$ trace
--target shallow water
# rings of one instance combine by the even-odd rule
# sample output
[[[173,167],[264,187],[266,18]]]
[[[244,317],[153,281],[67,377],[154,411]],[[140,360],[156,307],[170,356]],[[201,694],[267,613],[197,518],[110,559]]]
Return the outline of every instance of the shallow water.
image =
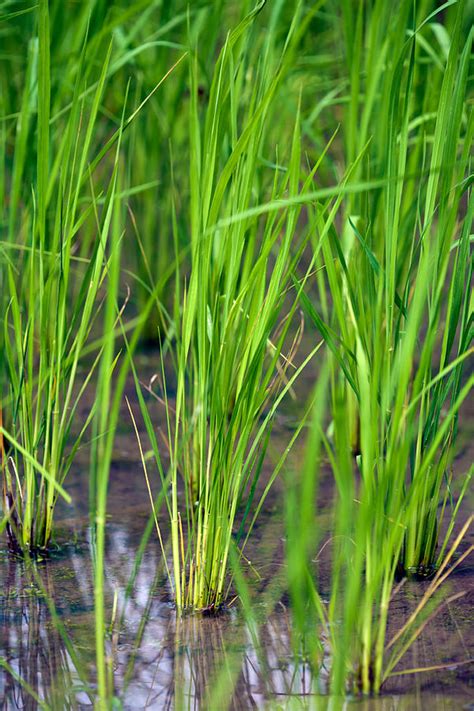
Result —
[[[296,662],[291,651],[290,617],[278,582],[283,573],[283,532],[279,486],[268,500],[248,554],[262,579],[254,584],[260,591],[256,612],[256,629],[247,627],[236,603],[216,618],[188,616],[178,621],[170,603],[158,545],[153,531],[139,566],[135,565],[136,554],[149,517],[147,494],[134,440],[124,411],[111,474],[106,564],[106,602],[110,631],[107,651],[113,662],[114,690],[124,709],[253,709],[334,709],[351,708],[369,711],[410,711],[414,709],[474,709],[474,684],[471,664],[465,662],[474,657],[474,631],[472,625],[472,604],[474,600],[474,562],[468,560],[453,572],[444,594],[466,591],[466,596],[448,605],[430,622],[397,671],[423,667],[444,667],[421,673],[392,676],[378,699],[330,699],[320,695],[326,691],[327,672],[324,668],[316,679],[305,664]],[[58,547],[47,560],[36,564],[12,560],[5,551],[0,554],[0,658],[7,662],[8,670],[0,668],[0,709],[37,709],[36,694],[53,709],[85,709],[93,706],[90,684],[94,682],[94,636],[92,555],[94,543],[87,520],[87,450],[86,446],[67,484],[75,505],[59,509]],[[423,593],[425,583],[407,582],[393,603],[389,629],[397,629]],[[456,470],[464,472],[472,459],[472,439],[464,429],[461,436],[461,458],[456,464]],[[286,438],[291,416],[276,423],[275,439]],[[463,504],[460,522],[474,509],[472,489]],[[330,482],[323,477],[320,493],[330,501]],[[324,588],[324,568],[321,564],[321,580]],[[462,547],[473,539],[472,530]]]
[[[108,652],[114,660],[114,681],[116,692],[126,709],[190,708],[194,709],[225,708],[221,703],[215,706],[205,695],[220,679],[233,685],[231,708],[329,708],[329,700],[313,696],[315,690],[325,691],[327,678],[324,670],[319,679],[312,678],[309,668],[295,663],[291,654],[289,613],[283,603],[277,603],[272,611],[263,609],[257,612],[261,620],[258,645],[254,643],[250,629],[245,625],[236,606],[215,618],[190,616],[178,621],[172,607],[167,601],[160,559],[156,545],[149,546],[137,575],[134,593],[127,599],[126,588],[134,567],[134,558],[144,518],[135,514],[134,519],[110,524],[106,570],[108,615],[110,620],[115,596],[119,612],[108,641]],[[90,708],[92,703],[84,688],[94,674],[93,593],[89,546],[90,538],[85,529],[74,545],[69,545],[35,568],[30,564],[14,562],[4,555],[0,560],[2,595],[0,601],[0,654],[7,660],[15,675],[19,675],[53,708]],[[396,677],[389,681],[381,699],[347,702],[332,708],[350,707],[379,710],[472,708],[472,679],[469,664],[440,671]],[[456,602],[443,611],[425,631],[404,661],[405,668],[464,661],[472,655],[471,596]],[[37,708],[31,696],[14,675],[4,671],[0,684],[1,709]],[[420,595],[420,583],[408,583],[394,606],[391,623],[394,627]],[[460,590],[472,585],[474,571],[466,566],[451,577],[451,591]],[[54,601],[55,612],[48,605],[47,597]],[[56,614],[64,629],[57,627]],[[223,695],[227,706],[229,691]]]

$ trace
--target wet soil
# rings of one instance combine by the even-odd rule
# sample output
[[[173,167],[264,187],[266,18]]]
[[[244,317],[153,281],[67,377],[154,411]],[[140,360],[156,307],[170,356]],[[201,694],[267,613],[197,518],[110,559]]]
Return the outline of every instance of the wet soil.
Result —
[[[249,570],[250,585],[257,593],[255,605],[258,640],[245,622],[237,601],[217,617],[188,616],[178,621],[171,604],[158,543],[153,529],[140,561],[136,557],[149,519],[150,505],[127,407],[123,408],[110,480],[106,562],[106,601],[109,630],[107,651],[113,665],[113,681],[119,708],[130,709],[302,709],[352,708],[367,711],[392,711],[474,709],[472,605],[474,601],[474,560],[468,559],[451,574],[443,593],[446,597],[460,591],[467,594],[446,606],[423,631],[377,699],[331,700],[316,693],[326,691],[327,671],[315,679],[306,664],[296,661],[292,652],[290,617],[284,592],[284,565],[283,486],[277,482],[266,503],[247,554],[259,576]],[[0,665],[0,709],[37,709],[37,696],[52,709],[85,709],[93,707],[94,660],[93,541],[88,518],[87,480],[88,446],[84,444],[66,485],[74,504],[59,506],[56,542],[48,559],[35,564],[13,560],[4,547],[0,553]],[[407,581],[392,603],[389,629],[396,630],[415,607],[428,582]],[[458,456],[454,469],[459,474],[466,471],[474,458],[473,405],[468,403],[462,414]],[[298,414],[298,399],[310,390],[310,373],[276,424],[272,437],[276,450],[287,443]],[[323,472],[320,488],[322,545],[329,522],[332,482],[328,472]],[[159,359],[152,352],[137,359],[146,383]],[[459,520],[463,522],[474,508],[473,489],[466,494]],[[397,673],[422,667],[432,669],[421,673]],[[474,540],[472,529],[463,544],[463,550]],[[128,397],[135,403],[133,384],[128,384]],[[156,402],[155,422],[161,422],[160,405]],[[324,564],[320,564],[320,581],[324,589]]]

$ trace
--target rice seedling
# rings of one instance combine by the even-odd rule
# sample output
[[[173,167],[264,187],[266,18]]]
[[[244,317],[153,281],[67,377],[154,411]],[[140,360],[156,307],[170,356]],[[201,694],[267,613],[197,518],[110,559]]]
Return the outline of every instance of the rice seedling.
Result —
[[[318,620],[331,649],[330,692],[342,696],[348,689],[364,693],[377,692],[431,617],[434,595],[449,573],[453,555],[472,521],[468,519],[449,548],[459,508],[473,469],[466,473],[455,498],[451,469],[459,409],[473,386],[473,375],[462,378],[463,364],[472,353],[472,306],[469,288],[473,270],[469,244],[474,204],[469,186],[472,115],[465,99],[472,33],[463,38],[463,3],[457,7],[433,115],[419,117],[413,88],[418,74],[419,37],[436,13],[407,33],[399,30],[410,21],[410,11],[404,3],[393,24],[400,23],[392,52],[389,35],[379,35],[384,47],[378,102],[385,103],[383,139],[372,149],[363,146],[364,156],[350,177],[359,181],[366,171],[386,182],[378,191],[347,194],[344,205],[348,214],[341,233],[334,224],[321,248],[325,271],[319,277],[320,304],[318,308],[303,294],[303,305],[324,338],[333,357],[330,370],[332,425],[325,436],[321,413],[315,413],[301,485],[290,504],[288,542],[289,581],[297,630],[304,631],[309,602],[312,618]],[[317,525],[313,504],[318,480],[313,467],[324,444],[335,480],[336,494],[330,597],[327,607],[312,580],[310,560],[317,554],[317,543],[306,533]],[[434,576],[417,608],[393,638],[387,641],[387,621],[398,575]],[[305,646],[317,667],[323,655],[322,645],[315,640]],[[315,397],[319,407],[324,398],[324,378]],[[442,520],[450,504],[451,510],[445,530],[440,534]],[[432,134],[416,128],[431,120]],[[375,101],[375,88],[366,87],[367,97]],[[361,147],[347,149],[354,157]]]
[[[104,569],[108,488],[115,438],[125,384],[132,357],[157,299],[157,289],[153,290],[134,328],[130,342],[126,340],[126,331],[122,319],[126,304],[119,305],[119,297],[122,262],[122,241],[126,219],[125,207],[122,197],[124,193],[123,186],[125,168],[121,164],[121,155],[123,132],[143,106],[143,101],[132,114],[132,119],[125,120],[125,110],[129,91],[125,94],[121,125],[118,133],[111,184],[105,208],[103,234],[110,234],[109,254],[104,266],[107,285],[100,352],[97,357],[98,371],[95,405],[93,413],[93,429],[89,482],[89,509],[93,540],[95,637],[97,684],[97,708],[107,710],[114,701],[114,685],[113,660],[106,653],[107,630],[104,591],[105,574]],[[122,334],[127,346],[127,351],[118,368],[119,356],[116,352],[116,339],[118,334]],[[155,89],[161,85],[173,69],[173,65],[160,80]],[[149,534],[145,532],[144,536],[145,546]]]
[[[188,263],[189,241],[182,206],[190,192],[186,161],[175,161],[171,170],[170,145],[175,155],[189,155],[189,133],[187,129],[189,118],[190,91],[186,62],[175,70],[172,82],[166,82],[159,96],[153,97],[146,113],[133,124],[130,140],[130,150],[134,157],[130,164],[130,180],[132,184],[149,186],[135,196],[131,196],[130,205],[135,221],[136,238],[134,242],[135,254],[129,250],[127,262],[133,256],[133,265],[136,271],[134,294],[139,310],[145,308],[151,294],[155,294],[156,307],[151,311],[144,332],[144,338],[151,343],[164,338],[170,326],[169,312],[172,308],[173,294],[172,282],[175,276],[175,238],[178,242],[181,262]],[[143,90],[148,91],[153,87],[157,76],[163,76],[169,67],[171,51],[180,57],[198,32],[203,49],[201,57],[206,66],[205,76],[211,72],[210,63],[214,61],[219,26],[224,22],[224,5],[221,1],[210,6],[206,3],[194,3],[191,8],[180,0],[172,2],[151,4],[124,40],[124,47],[129,48],[137,80],[135,91],[138,97]],[[201,103],[207,93],[208,87],[200,83],[198,90]],[[141,44],[135,47],[138,35]]]
[[[60,175],[49,169],[57,157],[51,154],[50,129],[50,37],[48,3],[42,2],[38,11],[38,33],[37,50],[30,53],[31,71],[37,72],[38,86],[36,97],[37,124],[36,141],[37,177],[27,208],[23,209],[21,225],[17,220],[15,209],[20,196],[13,194],[10,204],[10,237],[3,252],[2,281],[8,295],[2,330],[2,412],[8,411],[8,429],[2,426],[2,436],[9,446],[9,451],[3,462],[3,506],[9,517],[7,528],[10,547],[16,552],[46,550],[51,537],[55,504],[59,494],[68,498],[62,488],[74,451],[80,443],[82,432],[69,454],[64,450],[80,397],[89,379],[85,380],[78,394],[74,389],[80,356],[95,316],[93,309],[102,279],[105,242],[98,238],[91,259],[82,275],[79,291],[81,300],[70,310],[70,285],[74,277],[74,244],[80,219],[79,202],[81,183],[87,173],[88,154],[107,69],[106,61],[92,101],[88,120],[84,120],[79,97],[81,74],[77,78],[72,106],[58,150],[64,166]],[[25,165],[25,148],[29,130],[31,107],[35,94],[32,87],[27,84],[16,134],[12,185],[19,185]],[[54,204],[54,217],[49,213]]]
[[[126,171],[121,160],[123,132],[143,106],[143,101],[126,121],[125,113],[128,91],[125,95],[121,124],[118,134],[110,189],[105,207],[103,234],[110,234],[109,254],[104,264],[107,287],[102,329],[101,348],[96,360],[98,367],[95,404],[92,416],[93,429],[89,481],[89,509],[93,539],[95,634],[97,683],[97,707],[106,710],[114,700],[113,660],[106,653],[107,626],[104,593],[104,564],[108,487],[116,433],[124,389],[132,358],[157,299],[157,288],[152,291],[133,330],[131,340],[127,341],[126,328],[123,323],[123,315],[128,299],[120,306],[119,297],[122,269],[122,244],[126,214],[124,202],[123,175]],[[119,333],[125,340],[127,351],[118,368],[120,353],[116,354],[116,340]],[[173,69],[174,64],[157,83],[154,92],[163,83]],[[150,533],[144,532],[144,546]]]
[[[70,501],[63,485],[75,455],[94,414],[94,403],[79,429],[74,425],[79,405],[100,359],[100,344],[83,375],[79,379],[80,363],[100,309],[101,292],[107,276],[109,228],[114,197],[115,172],[110,180],[105,176],[105,188],[92,176],[97,160],[92,153],[97,137],[98,117],[110,66],[111,46],[103,54],[97,78],[91,73],[88,38],[85,24],[78,58],[71,60],[74,78],[64,112],[56,106],[53,114],[51,46],[49,3],[45,1],[38,6],[36,34],[30,44],[24,93],[12,143],[13,159],[7,230],[0,254],[3,309],[0,347],[1,385],[0,395],[3,502],[9,546],[14,552],[35,554],[47,550],[52,535],[55,506],[60,495]],[[24,192],[33,159],[37,165],[30,194]],[[116,132],[106,145],[107,150],[116,143],[118,136]]]
[[[188,162],[179,158],[192,154],[191,133],[188,127],[195,97],[198,105],[194,115],[203,131],[217,52],[223,41],[223,29],[234,26],[247,15],[254,3],[195,3],[189,8],[180,0],[164,4],[158,3],[148,9],[146,15],[158,29],[144,37],[144,32],[148,25],[143,17],[130,31],[130,37],[140,37],[140,47],[130,51],[138,78],[137,93],[152,86],[157,73],[169,65],[170,51],[180,56],[185,48],[192,47],[198,56],[198,76],[192,87],[185,63],[176,68],[172,82],[167,82],[159,96],[152,98],[147,112],[135,122],[132,128],[131,147],[134,157],[130,167],[130,182],[144,187],[143,192],[131,196],[130,205],[135,221],[135,255],[128,251],[125,256],[125,265],[131,261],[136,272],[134,295],[139,308],[146,304],[152,292],[157,295],[156,307],[151,313],[144,334],[146,341],[157,343],[174,334],[173,312],[174,278],[181,277],[181,288],[190,270],[190,243],[187,216],[191,190]],[[258,23],[247,28],[244,51],[240,52],[239,84],[250,82],[263,55],[266,59],[268,77],[276,71],[290,20],[282,21],[283,3],[259,3],[262,12]],[[273,114],[279,117],[278,124],[269,120],[264,144],[260,150],[259,161],[274,162],[274,144],[279,143],[294,119],[299,90],[290,90],[296,104],[289,109],[287,92],[280,91],[273,101]],[[304,17],[302,2],[290,3],[293,15],[300,17],[299,43],[314,9]],[[239,89],[236,100],[242,113],[251,97],[251,92]],[[224,146],[218,159],[222,168],[228,156],[229,146]],[[179,276],[175,267],[176,258],[180,263]],[[287,63],[288,74],[295,68]],[[128,37],[123,43],[128,47],[131,41]]]
[[[419,54],[435,11],[411,31],[400,31],[410,23],[409,3],[404,3],[396,14],[393,50],[389,33],[383,40],[382,63],[375,87],[365,87],[373,104],[368,117],[363,113],[362,126],[368,126],[378,107],[384,125],[383,134],[374,137],[376,148],[359,162],[351,178],[363,177],[363,170],[386,181],[380,191],[355,193],[344,202],[348,213],[342,232],[333,227],[322,248],[326,276],[319,279],[320,312],[305,298],[306,309],[336,357],[341,376],[349,382],[353,394],[346,397],[351,427],[351,445],[363,478],[386,483],[388,492],[403,496],[397,505],[405,507],[405,539],[397,557],[399,574],[431,575],[443,559],[462,496],[468,485],[472,470],[463,478],[460,495],[455,502],[451,472],[459,408],[472,387],[472,376],[462,381],[463,362],[472,354],[472,305],[469,290],[473,266],[469,247],[474,205],[469,180],[473,122],[466,91],[472,32],[463,37],[464,3],[457,4],[448,51],[435,97],[427,80],[432,113],[420,115],[414,87],[419,79]],[[444,515],[448,514],[447,531],[439,536]],[[393,515],[389,498],[385,515]],[[439,65],[431,70],[440,74]],[[348,149],[349,156],[357,149]]]
[[[403,490],[394,491],[387,476],[369,476],[363,471],[359,481],[350,445],[351,429],[347,416],[348,386],[343,383],[332,393],[333,445],[324,432],[324,408],[327,401],[330,368],[326,367],[315,391],[311,426],[303,465],[287,499],[287,545],[288,581],[292,604],[296,650],[303,654],[323,680],[322,691],[342,699],[347,692],[369,694],[378,692],[426,626],[442,608],[466,593],[439,596],[439,590],[455,566],[461,564],[473,549],[472,545],[455,559],[454,555],[472,523],[472,517],[462,526],[433,579],[420,596],[414,609],[391,635],[388,630],[388,618],[392,603],[404,582],[396,582],[396,569],[405,541],[405,506],[410,509],[411,503]],[[314,582],[313,568],[321,553],[321,527],[318,523],[317,493],[320,467],[325,451],[335,479],[334,521],[329,540],[331,551],[329,589],[322,591],[320,581]],[[361,408],[362,419],[371,414]],[[361,419],[361,430],[370,424]],[[367,444],[362,440],[362,459]],[[329,676],[328,686],[323,682]]]
[[[231,704],[232,692],[239,696],[240,652],[219,638],[223,668],[216,662],[211,683],[179,655],[184,645],[179,630],[196,631],[200,646],[205,636],[201,618],[182,619],[186,610],[213,616],[231,599],[240,605],[255,650],[262,614],[282,596],[281,577],[275,576],[256,603],[247,579],[250,536],[291,448],[305,429],[308,437],[305,459],[282,484],[286,510],[286,558],[295,650],[298,656],[281,677],[289,691],[297,675],[313,669],[315,691],[329,691],[336,707],[347,693],[378,693],[432,617],[449,570],[465,560],[459,545],[472,520],[456,524],[472,471],[452,474],[459,417],[474,380],[464,369],[472,350],[472,183],[470,150],[474,125],[469,96],[472,42],[468,2],[401,1],[394,9],[381,0],[365,3],[301,2],[243,3],[171,0],[58,3],[42,0],[29,8],[7,1],[0,10],[4,71],[0,71],[0,453],[3,490],[0,529],[14,554],[43,558],[54,535],[55,512],[77,454],[90,429],[89,509],[94,601],[95,668],[89,677],[78,654],[81,684],[100,710],[117,706],[131,678],[146,621],[141,622],[122,688],[114,671],[117,637],[128,612],[116,596],[110,611],[105,568],[109,486],[126,379],[131,368],[137,395],[128,399],[130,436],[136,436],[172,601],[177,613],[175,647],[164,644],[158,654],[174,653],[174,704],[186,704],[185,681],[204,705]],[[313,576],[322,536],[319,466],[325,453],[334,481],[329,590]],[[302,404],[293,430],[273,448],[272,428],[278,412],[308,365],[318,379],[310,405]],[[389,613],[402,576],[428,577],[413,612],[392,632]],[[135,351],[142,337],[159,339],[158,372],[147,388],[141,385]],[[0,662],[40,706],[44,702],[29,669],[18,674],[3,658]],[[300,303],[322,339],[303,356]],[[147,399],[156,398],[165,412],[165,431],[157,430]],[[148,523],[135,562],[135,575],[153,527]],[[147,598],[152,599],[163,573],[158,565]],[[61,636],[60,655],[76,651],[66,635]],[[147,447],[138,432],[138,410],[146,427]],[[321,346],[326,345],[331,361],[320,368]],[[263,677],[271,665],[256,652]],[[63,696],[75,704],[71,688]]]
[[[256,159],[264,136],[266,117],[285,65],[285,54],[275,77],[263,69],[250,87],[245,85],[239,69],[239,57],[246,47],[245,31],[260,8],[256,9],[228,36],[215,67],[202,136],[198,114],[196,59],[190,65],[191,103],[190,140],[191,144],[190,183],[191,274],[182,295],[177,281],[175,316],[176,343],[173,349],[176,365],[176,400],[172,403],[168,396],[163,366],[163,400],[167,416],[166,453],[171,463],[168,479],[159,446],[137,378],[137,391],[147,431],[167,497],[166,506],[171,528],[172,566],[168,574],[177,609],[218,610],[226,598],[229,550],[234,536],[243,543],[249,533],[250,509],[254,499],[275,411],[309,357],[298,368],[292,363],[298,332],[286,356],[284,350],[297,301],[294,291],[286,318],[279,324],[281,309],[291,285],[291,272],[306,239],[296,237],[301,196],[308,188],[314,171],[299,192],[300,158],[298,121],[294,130],[288,171],[274,173],[270,196],[275,206],[288,189],[295,203],[259,218],[260,214],[245,216],[245,211],[253,205],[261,177]],[[228,146],[228,159],[220,169],[222,142]],[[239,532],[234,528],[238,510],[244,511]],[[238,105],[247,107],[244,116],[239,120]],[[144,470],[149,482],[146,459],[141,448]],[[285,454],[270,478],[275,478]],[[248,94],[245,102],[240,101],[240,92]],[[289,45],[297,24],[290,29]],[[158,533],[163,546],[163,538],[157,521]]]

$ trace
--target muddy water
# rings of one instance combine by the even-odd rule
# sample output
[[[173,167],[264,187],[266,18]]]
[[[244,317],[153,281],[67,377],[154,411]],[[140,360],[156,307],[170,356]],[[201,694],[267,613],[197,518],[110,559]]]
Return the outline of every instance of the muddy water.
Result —
[[[330,709],[349,708],[379,711],[474,709],[473,665],[465,662],[474,657],[474,631],[472,625],[472,604],[474,600],[474,564],[470,559],[453,572],[444,595],[465,591],[467,595],[449,604],[431,621],[396,671],[427,667],[441,667],[419,673],[392,676],[379,699],[332,701],[320,695],[326,691],[327,670],[314,679],[305,663],[295,662],[291,649],[290,618],[281,584],[284,572],[281,486],[276,486],[265,507],[248,555],[260,578],[252,584],[259,590],[255,628],[246,625],[236,603],[215,619],[190,616],[177,621],[169,596],[156,537],[152,532],[139,564],[135,561],[149,517],[148,497],[127,412],[124,408],[111,475],[106,564],[106,603],[109,628],[107,653],[113,662],[113,681],[119,709],[253,709]],[[67,486],[74,500],[72,507],[60,506],[57,545],[48,560],[35,564],[13,560],[4,551],[0,555],[0,661],[0,709],[38,709],[37,697],[53,709],[85,709],[93,707],[94,654],[93,575],[92,562],[94,543],[87,519],[87,449],[85,445]],[[424,583],[407,582],[393,602],[390,629],[397,630],[423,594]],[[454,468],[462,473],[473,459],[472,432],[464,426],[460,439],[460,457]],[[292,407],[276,424],[275,443],[287,440],[292,424]],[[474,509],[472,489],[464,502],[461,521]],[[331,486],[329,476],[324,475],[320,491],[329,503]]]

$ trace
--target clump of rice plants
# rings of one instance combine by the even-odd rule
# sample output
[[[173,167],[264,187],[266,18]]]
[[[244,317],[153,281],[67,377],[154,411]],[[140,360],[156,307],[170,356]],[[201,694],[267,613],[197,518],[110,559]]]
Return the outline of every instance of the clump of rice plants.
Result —
[[[96,194],[89,163],[110,59],[110,47],[103,59],[98,77],[85,101],[84,90],[88,75],[85,38],[75,74],[65,118],[51,113],[50,20],[48,2],[41,1],[38,10],[37,37],[32,42],[24,94],[14,133],[12,178],[8,221],[9,231],[0,251],[3,308],[0,346],[1,358],[1,410],[3,509],[7,519],[8,544],[15,553],[35,553],[47,549],[51,539],[55,507],[60,494],[70,500],[62,487],[74,456],[93,415],[94,405],[77,433],[73,426],[79,403],[96,367],[98,357],[92,361],[84,377],[78,382],[80,359],[97,315],[101,289],[106,279],[111,211],[115,198],[115,168],[104,195]],[[37,172],[30,192],[25,194],[23,183],[35,159]]]
[[[418,57],[425,45],[421,40],[436,12],[407,33],[388,34],[383,43],[384,72],[376,72],[380,83],[367,86],[373,117],[379,111],[384,130],[374,136],[375,148],[369,147],[353,174],[360,178],[364,170],[385,184],[371,193],[362,191],[346,202],[347,217],[343,230],[332,229],[323,249],[325,270],[319,280],[321,307],[319,312],[307,301],[305,306],[336,356],[340,377],[349,382],[353,395],[347,394],[347,412],[352,424],[350,441],[363,481],[373,480],[388,488],[385,515],[394,515],[390,507],[393,491],[400,497],[395,507],[404,507],[404,540],[397,554],[398,574],[431,575],[442,561],[460,503],[473,471],[467,472],[456,503],[452,486],[451,470],[459,409],[473,386],[472,376],[463,383],[463,365],[472,352],[472,304],[469,291],[473,265],[469,247],[474,205],[470,184],[470,151],[474,125],[466,91],[472,36],[463,37],[463,4],[459,2],[451,28],[450,44],[440,80],[427,81],[425,64],[420,71]],[[423,101],[420,108],[414,88],[421,78],[436,92],[429,95],[431,114],[425,115]],[[409,3],[404,3],[396,17],[400,27],[410,27]],[[440,537],[442,518],[449,512],[447,532]],[[368,104],[363,105],[363,124],[369,131]],[[441,69],[436,64],[431,71],[438,75]]]
[[[170,471],[166,475],[161,443],[157,439],[139,387],[138,395],[154,454],[167,495],[166,506],[171,528],[172,565],[168,573],[177,609],[218,610],[226,598],[228,581],[228,556],[235,535],[241,546],[250,526],[250,515],[276,409],[300,370],[292,363],[298,332],[287,349],[289,330],[297,301],[297,292],[292,287],[291,274],[305,239],[297,236],[300,196],[300,139],[297,119],[287,171],[273,172],[270,188],[271,211],[254,204],[261,193],[260,181],[265,172],[258,160],[270,108],[286,61],[285,54],[274,75],[264,67],[254,75],[251,85],[245,82],[238,59],[246,44],[245,30],[259,8],[228,35],[216,65],[202,134],[199,118],[196,59],[190,65],[191,101],[190,135],[191,141],[190,186],[191,273],[182,294],[177,280],[174,356],[176,367],[176,398],[171,402],[164,381],[161,396],[167,412],[166,454],[170,460]],[[279,201],[288,191],[294,200],[278,211]],[[239,532],[234,529],[238,511],[244,512]],[[290,298],[286,318],[280,320],[285,298]],[[149,481],[147,460],[143,455],[143,465]],[[222,149],[226,147],[226,159],[222,165]],[[243,116],[239,116],[239,106],[246,106]],[[312,174],[301,190],[307,190]],[[278,464],[271,478],[275,476],[282,462]]]
[[[351,177],[355,189],[365,177],[381,183],[372,190],[349,190],[343,204],[347,213],[342,229],[335,223],[322,243],[318,281],[320,301],[317,307],[303,294],[303,305],[325,340],[333,357],[316,390],[316,407],[301,481],[289,498],[288,527],[288,575],[296,629],[305,637],[305,650],[317,668],[325,654],[316,630],[320,630],[330,649],[330,691],[334,694],[378,692],[430,618],[437,591],[450,572],[456,550],[473,520],[464,521],[450,546],[461,502],[473,471],[464,472],[456,491],[451,471],[459,410],[474,385],[473,375],[463,376],[463,365],[472,352],[472,301],[469,288],[473,267],[470,245],[474,204],[469,178],[473,123],[467,100],[467,75],[473,35],[463,36],[463,3],[454,9],[449,46],[435,93],[429,96],[432,114],[421,113],[413,87],[431,71],[417,65],[423,35],[435,13],[407,32],[376,35],[383,44],[383,71],[367,76],[367,100],[361,111],[381,112],[372,145],[358,145],[349,135],[348,155],[359,159]],[[329,604],[314,584],[310,562],[317,554],[317,465],[323,445],[334,477],[335,495]],[[414,612],[391,639],[386,636],[390,603],[398,590],[397,577],[432,577]],[[331,424],[326,434],[320,409],[330,384]],[[395,19],[406,28],[413,19],[405,3]],[[363,140],[370,139],[370,120],[365,115]],[[453,563],[458,565],[472,550],[472,546]],[[362,9],[357,22],[361,31],[363,14]],[[377,75],[380,83],[369,87]],[[449,519],[440,527],[450,507]]]
[[[474,211],[470,151],[474,127],[468,92],[473,31],[466,20],[466,2],[400,1],[395,9],[385,2],[274,2],[242,3],[174,0],[57,3],[41,0],[17,12],[8,1],[2,11],[2,54],[9,66],[0,75],[0,462],[3,492],[0,531],[15,554],[42,558],[52,539],[56,505],[66,488],[73,461],[90,427],[89,530],[94,586],[95,670],[80,677],[92,702],[101,710],[117,706],[114,653],[121,653],[118,588],[109,620],[105,559],[111,470],[128,371],[132,369],[138,402],[129,402],[129,434],[136,436],[176,618],[176,659],[186,623],[205,633],[200,616],[183,620],[185,610],[210,616],[238,598],[255,642],[259,617],[247,580],[249,539],[290,450],[305,428],[308,435],[306,454],[285,481],[286,567],[296,650],[306,655],[302,667],[290,665],[288,675],[311,668],[337,705],[346,693],[378,693],[435,612],[441,585],[473,549],[458,553],[471,521],[456,522],[473,469],[453,477],[459,412],[474,383],[464,366],[472,351],[472,226]],[[314,395],[285,441],[272,439],[272,428],[280,407],[309,363],[318,375]],[[325,454],[334,484],[328,557],[329,585],[313,576],[320,549],[321,512],[326,503],[318,490],[320,462]],[[408,576],[426,578],[414,611],[391,633],[390,605]],[[142,388],[133,355],[142,334],[159,338],[158,373]],[[227,688],[237,683],[239,650],[203,696],[205,705],[226,704]],[[321,341],[302,355],[300,304],[319,331]],[[269,582],[270,595],[258,590],[260,611],[281,602],[283,571]],[[175,664],[175,705],[185,704],[187,670]],[[146,401],[154,396],[164,410],[164,428],[157,430]],[[149,520],[135,562],[134,580],[152,528]],[[139,410],[145,425],[150,452],[138,432]],[[84,417],[81,404],[95,385],[95,395]],[[128,290],[126,317],[120,295],[126,281]],[[327,346],[330,362],[321,365],[321,346]],[[228,35],[221,29],[230,21],[240,23]],[[129,664],[140,658],[136,641]],[[161,566],[152,571],[161,585]]]
[[[315,390],[312,416],[304,459],[300,471],[294,474],[287,501],[287,544],[288,580],[294,625],[295,646],[325,680],[323,689],[336,697],[343,697],[347,692],[369,694],[378,692],[428,623],[441,608],[466,594],[462,592],[440,598],[438,592],[454,567],[461,564],[474,550],[472,545],[455,558],[455,553],[472,523],[472,517],[462,525],[433,578],[420,596],[414,609],[391,635],[388,631],[389,608],[404,582],[396,581],[396,570],[405,541],[405,509],[414,505],[402,490],[391,487],[389,475],[379,471],[358,473],[350,446],[351,430],[347,415],[349,386],[343,383],[333,390],[330,404],[333,426],[333,443],[324,432],[324,415],[328,399],[330,367],[326,366]],[[321,547],[321,528],[317,501],[320,469],[325,453],[334,476],[336,487],[330,537]],[[329,589],[322,591],[320,581],[314,581],[314,564],[328,543],[331,551]],[[370,411],[361,407],[361,430],[370,427]]]

